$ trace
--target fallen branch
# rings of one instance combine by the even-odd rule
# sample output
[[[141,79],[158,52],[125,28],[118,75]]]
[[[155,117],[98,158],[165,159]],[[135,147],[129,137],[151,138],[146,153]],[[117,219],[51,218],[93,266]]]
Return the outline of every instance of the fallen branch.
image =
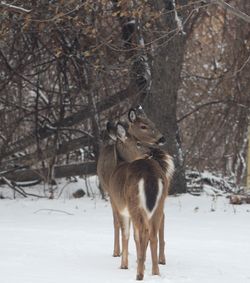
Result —
[[[229,196],[230,204],[239,205],[244,204],[242,203],[250,204],[250,195],[244,194],[246,195],[242,194],[241,195],[239,194],[233,194]]]
[[[55,178],[61,178],[74,176],[85,175],[95,175],[96,173],[96,163],[94,162],[84,162],[86,163],[71,164],[67,165],[55,166]],[[48,176],[48,169],[46,168],[41,168],[36,170],[32,169],[28,169],[18,170],[11,172],[4,173],[3,172],[2,177],[14,182],[24,182],[38,180],[45,180],[44,176]],[[0,178],[0,182],[1,184],[1,180]]]
[[[1,180],[13,190],[21,195],[26,198],[27,198],[27,194],[21,189],[16,186],[15,183],[14,183],[6,178],[7,177],[1,177]]]
[[[31,196],[41,198],[47,198],[44,196],[42,196],[35,194],[25,192],[24,190],[13,181],[9,180],[5,177],[1,177],[1,179],[0,180],[10,187],[11,189],[20,194],[24,197],[27,198],[29,196]]]

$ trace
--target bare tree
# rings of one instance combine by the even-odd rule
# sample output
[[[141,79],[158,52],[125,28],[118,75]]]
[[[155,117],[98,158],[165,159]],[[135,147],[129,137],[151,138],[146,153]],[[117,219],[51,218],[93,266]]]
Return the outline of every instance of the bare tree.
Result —
[[[49,181],[53,178],[54,166],[73,162],[73,151],[80,148],[84,153],[84,161],[94,165],[103,136],[105,122],[109,119],[118,119],[132,106],[140,102],[145,106],[147,113],[167,137],[167,149],[174,157],[177,169],[173,184],[173,192],[186,192],[184,166],[200,169],[220,170],[228,174],[232,174],[239,183],[244,178],[245,170],[244,160],[246,151],[246,125],[249,118],[249,39],[249,0],[231,1],[231,8],[225,7],[226,1],[194,1],[178,0],[136,1],[112,0],[96,1],[90,0],[58,1],[30,1],[12,3],[5,1],[0,1],[0,62],[1,66],[0,79],[0,154],[1,170],[14,171],[17,167],[30,166],[32,170],[40,170]]]
[[[241,184],[245,177],[246,171],[245,167],[247,126],[249,118],[250,101],[249,96],[249,76],[250,70],[249,35],[250,28],[248,23],[225,9],[210,4],[206,9],[200,7],[200,15],[193,28],[187,46],[182,74],[182,84],[179,91],[178,112],[179,121],[182,134],[185,162],[188,167],[200,170],[209,170],[232,176],[237,183]],[[250,15],[250,6],[248,1],[237,1],[237,8]]]

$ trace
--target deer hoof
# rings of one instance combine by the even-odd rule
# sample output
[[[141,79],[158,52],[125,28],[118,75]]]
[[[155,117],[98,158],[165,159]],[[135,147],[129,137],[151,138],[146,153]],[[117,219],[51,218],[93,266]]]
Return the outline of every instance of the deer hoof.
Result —
[[[166,265],[166,261],[165,256],[161,256],[163,257],[159,257],[158,263],[162,265]]]
[[[152,275],[160,275],[159,268],[156,268],[156,269],[152,271]]]
[[[136,280],[143,280],[144,275],[142,274],[137,274]]]
[[[165,259],[159,259],[159,262],[158,263],[162,265],[166,265],[166,263]]]

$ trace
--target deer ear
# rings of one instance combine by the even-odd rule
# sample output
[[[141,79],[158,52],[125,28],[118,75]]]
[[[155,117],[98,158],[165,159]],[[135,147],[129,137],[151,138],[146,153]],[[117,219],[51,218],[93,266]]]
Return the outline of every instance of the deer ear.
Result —
[[[121,123],[117,123],[116,129],[117,133],[117,137],[123,142],[127,139],[127,133],[125,128]]]
[[[128,116],[128,120],[132,123],[134,123],[136,120],[137,119],[136,110],[132,108],[132,109],[129,110]]]
[[[115,125],[111,122],[109,122],[111,121],[107,122],[106,128],[109,136],[112,140],[116,141],[117,140],[116,133]]]
[[[143,109],[141,105],[139,104],[134,108],[138,111],[143,111]]]
[[[145,116],[145,113],[141,105],[137,105],[135,108],[137,115],[138,116]]]

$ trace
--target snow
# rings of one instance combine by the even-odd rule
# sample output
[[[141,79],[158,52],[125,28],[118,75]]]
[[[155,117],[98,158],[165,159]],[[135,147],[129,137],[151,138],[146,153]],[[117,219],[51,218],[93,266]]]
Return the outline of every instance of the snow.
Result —
[[[59,187],[65,187],[59,199],[52,200],[44,199],[27,199],[19,198],[14,200],[6,199],[0,200],[0,268],[0,283],[32,283],[105,282],[110,283],[135,282],[136,270],[136,256],[134,243],[131,230],[129,262],[129,270],[119,270],[120,259],[112,257],[113,241],[113,232],[111,208],[109,202],[101,199],[99,195],[77,199],[70,198],[70,191],[79,187],[81,183],[71,183],[67,185],[62,182]],[[186,283],[233,283],[238,282],[245,283],[250,282],[250,227],[249,223],[250,205],[232,206],[226,197],[212,197],[206,194],[196,197],[188,194],[177,197],[169,197],[166,202],[165,211],[166,218],[165,229],[167,265],[160,265],[161,276],[152,276],[150,255],[148,252],[144,281],[149,282]],[[96,180],[92,179],[91,184],[95,184]]]
[[[176,5],[175,0],[172,0],[172,2],[174,9],[175,20],[177,25],[178,31],[182,32],[182,34],[185,34],[183,30],[183,26],[181,18],[179,17],[176,9]]]
[[[203,187],[203,188],[204,193],[208,188],[210,195],[213,190],[214,194],[224,194],[229,193],[227,194],[235,193],[239,192],[242,189],[234,182],[234,178],[231,177],[233,176],[224,176],[221,174],[217,174],[206,171],[201,172],[189,170],[187,170],[186,173],[187,183],[189,191],[191,192],[193,188],[198,187],[196,188]]]

